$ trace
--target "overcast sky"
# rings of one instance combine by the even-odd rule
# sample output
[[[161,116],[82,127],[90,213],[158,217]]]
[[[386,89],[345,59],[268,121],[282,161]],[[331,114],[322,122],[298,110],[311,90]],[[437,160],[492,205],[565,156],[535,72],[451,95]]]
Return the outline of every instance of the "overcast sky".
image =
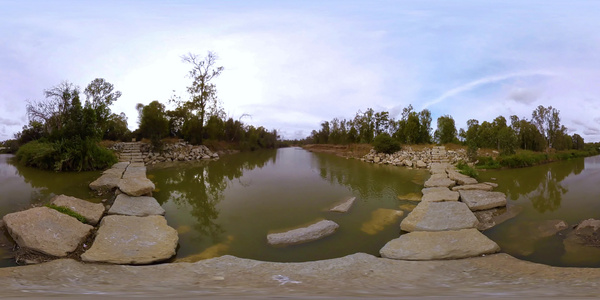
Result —
[[[277,130],[286,138],[303,138],[319,127],[320,122],[334,118],[353,118],[356,112],[370,107],[389,111],[396,117],[403,107],[412,104],[417,111],[428,107],[434,119],[447,113],[454,117],[458,128],[465,128],[467,120],[491,121],[499,115],[531,118],[531,112],[539,105],[556,107],[570,133],[579,133],[588,142],[600,140],[600,1],[511,1],[459,0],[333,1],[0,1],[0,140],[9,139],[28,122],[25,108],[26,100],[43,100],[43,91],[66,80],[83,88],[95,78],[105,78],[124,94],[112,108],[115,113],[126,112],[131,130],[137,128],[136,103],[147,104],[156,99],[166,104],[173,93],[184,97],[189,67],[181,61],[181,56],[189,52],[204,56],[209,50],[217,53],[224,72],[215,82],[226,113],[236,119],[245,114],[244,122]]]

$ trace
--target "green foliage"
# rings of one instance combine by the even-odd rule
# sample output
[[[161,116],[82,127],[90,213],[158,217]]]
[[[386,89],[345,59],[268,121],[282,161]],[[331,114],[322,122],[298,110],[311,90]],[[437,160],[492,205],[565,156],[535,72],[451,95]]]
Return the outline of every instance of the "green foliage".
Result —
[[[161,102],[155,100],[145,106],[142,106],[140,118],[140,122],[139,131],[141,138],[147,138],[160,140],[161,139],[168,136],[169,132],[169,121],[166,113],[164,104],[160,103]]]
[[[17,160],[25,165],[42,169],[58,171],[77,171],[103,169],[117,162],[117,159],[113,152],[105,148],[100,147],[95,141],[90,139],[83,140],[75,139],[63,140],[54,142],[44,141],[33,141],[20,147],[16,154]]]
[[[545,163],[550,161],[548,154],[544,153],[539,153],[528,151],[520,151],[522,152],[513,155],[499,156],[498,158],[498,162],[502,167],[515,168],[527,167]]]
[[[57,150],[53,143],[36,141],[32,141],[20,147],[16,154],[16,158],[19,162],[28,166],[44,169],[54,169],[55,162],[55,158],[57,155]]]
[[[497,160],[496,159],[495,161],[493,157],[486,156],[482,156],[477,158],[477,162],[476,167],[480,169],[498,169],[501,167]]]
[[[83,223],[87,223],[87,219],[83,216],[67,207],[59,206],[51,203],[44,205],[47,207],[55,210],[59,212],[70,216],[75,218],[81,222]]]
[[[400,150],[401,148],[400,143],[394,139],[388,134],[387,133],[383,133],[381,134],[380,134],[374,139],[373,144],[374,149],[378,152],[380,152],[390,154],[394,153]]]
[[[457,131],[454,119],[449,115],[440,116],[437,120],[437,129],[434,134],[436,140],[439,144],[454,143],[458,142],[457,135]]]
[[[456,166],[461,174],[469,176],[473,178],[477,178],[479,177],[479,173],[473,168],[463,161],[459,161]]]

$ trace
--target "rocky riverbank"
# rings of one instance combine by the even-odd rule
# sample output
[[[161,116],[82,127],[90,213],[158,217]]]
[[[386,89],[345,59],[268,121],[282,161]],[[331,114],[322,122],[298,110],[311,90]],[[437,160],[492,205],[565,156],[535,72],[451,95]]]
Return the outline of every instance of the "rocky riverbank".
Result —
[[[153,149],[151,144],[139,142],[121,143],[116,143],[109,148],[119,153],[120,161],[142,162],[146,165],[153,165],[161,162],[184,161],[219,159],[219,154],[210,150],[207,146],[201,145],[195,146],[183,141],[175,143],[165,143],[160,150]]]

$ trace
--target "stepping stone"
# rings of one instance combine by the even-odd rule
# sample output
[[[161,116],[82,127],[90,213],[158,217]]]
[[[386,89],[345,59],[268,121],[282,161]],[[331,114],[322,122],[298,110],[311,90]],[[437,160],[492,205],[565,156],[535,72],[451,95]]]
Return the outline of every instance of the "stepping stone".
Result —
[[[401,229],[408,232],[417,231],[440,231],[455,230],[469,228],[474,228],[478,225],[478,220],[465,204],[460,202],[421,202],[401,223]]]
[[[124,172],[124,169],[111,168],[111,169],[104,170],[102,174],[116,177],[121,178]]]
[[[167,225],[166,219],[162,216],[148,216],[144,217],[111,215],[103,218],[91,248],[81,255],[81,259],[86,262],[101,262],[117,264],[148,264],[165,260],[170,258],[175,255],[178,242],[178,235],[176,230]]]
[[[491,208],[507,206],[506,205],[507,202],[505,193],[497,192],[493,192],[478,190],[460,190],[459,193],[460,193],[461,201],[465,203],[472,211],[491,209]]]
[[[442,174],[433,174],[424,184],[425,187],[449,187],[447,188],[453,187],[457,183],[453,180],[449,179],[446,175]]]
[[[328,220],[322,220],[306,227],[295,229],[280,233],[267,234],[267,240],[269,244],[279,246],[291,245],[304,243],[320,239],[333,234],[339,227],[338,223]]]
[[[506,221],[517,216],[524,208],[521,206],[511,206],[509,207],[495,208],[487,210],[482,210],[473,212],[479,221],[477,228],[478,230],[483,231],[489,229]]]
[[[122,192],[131,196],[139,196],[150,195],[155,188],[154,183],[148,179],[145,176],[143,177],[126,178],[119,180],[118,187]]]
[[[404,212],[400,210],[388,209],[380,208],[372,212],[370,221],[363,223],[360,230],[370,235],[374,235],[383,230],[388,226],[397,222],[398,219],[404,215]]]
[[[477,180],[469,176],[460,173],[456,171],[452,170],[453,171],[448,171],[448,177],[452,180],[454,180],[457,184],[461,185],[478,184]]]
[[[58,206],[66,207],[79,214],[86,218],[87,223],[91,225],[96,225],[102,217],[105,211],[105,206],[101,203],[92,203],[88,201],[64,195],[60,195],[55,197],[50,201],[54,204]]]
[[[114,215],[119,215],[140,216],[138,217],[153,215],[164,215],[165,211],[160,205],[155,198],[151,197],[144,196],[138,197],[132,197],[125,194],[119,194],[116,198],[113,204],[109,210],[107,214]]]
[[[333,212],[337,212],[344,213],[348,211],[351,207],[356,199],[356,197],[352,197],[348,199],[337,205],[329,210],[329,211]]]
[[[491,191],[493,188],[493,186],[483,183],[476,183],[478,184],[474,184],[462,185],[456,186],[452,188],[453,191],[466,190],[476,190]]]
[[[458,201],[460,196],[458,192],[452,191],[445,187],[437,187],[433,188],[426,188],[422,190],[423,194],[422,201],[425,202],[429,201],[433,202],[448,201]]]
[[[129,166],[125,171],[123,174],[122,178],[127,178],[142,177],[146,177],[146,167],[133,167]]]
[[[121,180],[121,175],[117,176],[113,174],[104,174],[97,179],[91,183],[89,184],[90,190],[91,189],[95,191],[106,192],[110,191],[116,188]]]
[[[77,248],[89,234],[94,227],[80,222],[75,218],[46,207],[37,207],[24,211],[7,214],[3,218],[4,222],[9,234],[20,247],[29,249],[53,256],[60,257],[64,257],[77,249]]]
[[[121,162],[117,163],[112,166],[111,165],[111,169],[120,169],[125,170],[128,166],[131,163],[127,162]]]
[[[413,232],[401,235],[400,237],[389,242],[380,250],[381,257],[403,260],[427,260],[458,259],[478,256],[497,252],[501,249],[497,244],[475,229],[464,229],[456,231],[430,232]]]
[[[448,168],[449,164],[443,163],[432,163],[430,167],[430,173],[433,174],[446,174],[446,169]]]

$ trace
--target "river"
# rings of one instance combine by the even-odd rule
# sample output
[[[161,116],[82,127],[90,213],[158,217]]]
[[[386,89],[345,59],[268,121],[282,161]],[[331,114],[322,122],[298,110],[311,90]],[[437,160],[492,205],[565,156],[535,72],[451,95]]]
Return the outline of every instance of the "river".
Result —
[[[328,154],[311,153],[299,148],[287,148],[276,150],[232,154],[215,161],[177,162],[148,167],[148,177],[157,184],[154,196],[164,208],[169,225],[178,229],[180,240],[176,259],[193,261],[227,254],[247,258],[269,261],[297,262],[331,258],[362,252],[378,255],[379,250],[387,241],[398,237],[401,218],[394,218],[394,211],[404,209],[417,203],[399,199],[406,195],[418,193],[429,174],[426,170],[412,170],[401,167],[369,164]],[[522,169],[481,171],[481,181],[493,181],[500,185],[497,190],[507,193],[510,206],[517,206],[521,212],[514,218],[484,232],[501,246],[504,252],[520,258],[552,265],[599,267],[600,255],[586,253],[586,259],[580,259],[581,253],[568,253],[562,243],[564,234],[542,239],[535,239],[523,233],[523,228],[542,220],[559,219],[573,225],[587,218],[598,218],[600,211],[600,157],[591,157]],[[0,213],[4,214],[48,201],[55,194],[65,194],[98,202],[102,200],[87,188],[88,183],[99,176],[101,172],[59,173],[42,171],[22,166],[11,161],[11,155],[0,155]],[[341,226],[334,235],[318,241],[289,247],[273,247],[266,243],[267,234],[306,225],[321,219],[331,219]],[[348,213],[339,214],[327,210],[347,197],[356,197],[357,201]],[[0,266],[12,265],[9,259],[3,259]]]

